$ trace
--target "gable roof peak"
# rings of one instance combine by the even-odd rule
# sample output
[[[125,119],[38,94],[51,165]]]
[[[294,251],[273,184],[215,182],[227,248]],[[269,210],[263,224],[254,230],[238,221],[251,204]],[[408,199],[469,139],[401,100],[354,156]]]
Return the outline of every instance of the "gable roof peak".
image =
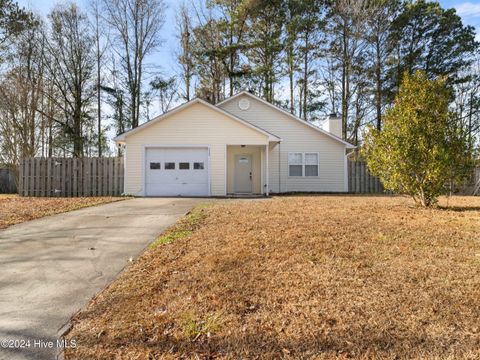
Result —
[[[308,127],[329,137],[335,140],[340,142],[348,148],[353,149],[357,147],[344,140],[312,124],[305,120],[300,118],[293,114],[283,109],[278,106],[273,104],[254,94],[246,90],[243,90],[238,93],[230,97],[223,100],[215,105],[216,107],[220,107],[221,105],[231,101],[243,95],[246,95],[261,102],[262,103],[286,115],[293,120],[298,121],[302,123]]]
[[[262,129],[222,109],[217,106],[213,105],[202,99],[198,98],[195,98],[174,108],[165,113],[158,116],[142,124],[135,128],[129,130],[117,136],[113,139],[115,142],[120,143],[124,142],[127,136],[127,135],[131,135],[144,129],[168,117],[197,103],[203,104],[209,108],[222,114],[233,120],[238,122],[250,128],[267,136],[270,141],[281,141],[281,138]]]

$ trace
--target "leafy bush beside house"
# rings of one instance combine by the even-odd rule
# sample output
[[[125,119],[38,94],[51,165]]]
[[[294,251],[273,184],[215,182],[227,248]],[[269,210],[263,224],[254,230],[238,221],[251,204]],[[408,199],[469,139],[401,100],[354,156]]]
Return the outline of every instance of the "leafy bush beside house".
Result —
[[[412,75],[405,74],[393,107],[385,112],[383,131],[379,131],[371,127],[366,135],[363,153],[372,174],[379,177],[387,190],[409,195],[419,204],[425,207],[435,204],[439,195],[448,193],[452,184],[462,182],[470,176],[473,164],[473,155],[469,143],[467,134],[449,109],[449,102],[451,98],[451,90],[447,87],[445,78],[429,80],[424,72],[418,71]]]

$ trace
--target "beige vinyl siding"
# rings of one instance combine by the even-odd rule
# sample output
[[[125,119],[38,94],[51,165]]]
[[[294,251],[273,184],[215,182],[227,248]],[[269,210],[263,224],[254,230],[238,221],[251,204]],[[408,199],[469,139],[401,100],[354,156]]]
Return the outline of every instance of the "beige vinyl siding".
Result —
[[[261,185],[262,173],[262,151],[261,146],[248,146],[244,147],[238,146],[228,146],[227,151],[227,193],[231,194],[235,192],[234,189],[235,160],[235,155],[252,155],[252,189],[253,193],[258,194],[262,193]]]
[[[210,184],[212,196],[221,196],[226,195],[226,144],[232,144],[259,145],[268,143],[268,136],[200,103],[196,103],[141,130],[126,137],[126,155],[125,164],[126,168],[125,193],[133,195],[143,195],[144,188],[143,175],[145,165],[144,154],[145,146],[190,146],[197,145],[210,147]]]
[[[270,188],[272,192],[312,191],[317,192],[345,192],[345,146],[340,142],[304,124],[248,95],[242,95],[220,105],[221,108],[281,138],[282,142],[278,144],[270,144],[269,162]],[[319,177],[288,177],[288,152],[319,152]],[[249,110],[240,110],[237,103],[243,98],[247,98],[250,102]]]

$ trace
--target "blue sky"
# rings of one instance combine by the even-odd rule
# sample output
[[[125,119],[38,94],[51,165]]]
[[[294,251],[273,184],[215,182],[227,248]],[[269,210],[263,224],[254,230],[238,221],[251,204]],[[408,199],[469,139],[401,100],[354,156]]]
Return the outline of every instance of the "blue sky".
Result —
[[[165,42],[163,46],[159,49],[157,53],[148,60],[153,63],[166,73],[171,73],[175,67],[174,54],[174,50],[176,46],[175,31],[175,14],[179,1],[171,0],[164,0],[168,7],[166,17],[166,23],[162,31]],[[462,18],[464,23],[475,27],[478,41],[480,41],[480,0],[462,1],[464,0],[442,0],[440,2],[444,8],[456,7],[458,13]],[[55,0],[17,0],[20,5],[33,10],[45,16],[53,6],[60,2]],[[77,0],[77,3],[83,8],[87,9],[89,0]]]
[[[164,0],[164,2],[167,6],[166,18],[165,24],[162,29],[162,36],[164,43],[160,49],[149,59],[149,62],[159,67],[161,71],[166,74],[170,74],[177,71],[174,60],[175,60],[174,51],[176,47],[175,28],[175,16],[176,10],[181,1],[179,0]],[[47,15],[53,6],[63,2],[58,0],[16,0],[20,6],[31,9],[35,12],[45,16]],[[82,9],[87,10],[90,2],[89,0],[69,0],[77,3]]]
[[[472,1],[450,0],[444,0],[440,2],[444,8],[450,8],[452,7],[456,8],[458,14],[461,16],[464,23],[475,27],[477,34],[477,40],[480,41],[480,1]]]

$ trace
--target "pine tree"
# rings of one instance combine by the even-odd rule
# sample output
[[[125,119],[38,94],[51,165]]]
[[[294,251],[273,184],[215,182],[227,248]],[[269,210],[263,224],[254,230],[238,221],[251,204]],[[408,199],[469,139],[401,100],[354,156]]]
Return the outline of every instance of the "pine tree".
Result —
[[[396,17],[392,24],[392,32],[390,42],[392,49],[394,66],[389,73],[390,89],[390,96],[393,96],[400,83],[402,76],[405,71],[411,74],[418,69],[424,71],[427,77],[432,78],[439,76],[446,76],[449,84],[464,81],[466,78],[459,78],[460,72],[471,64],[472,55],[479,45],[475,42],[475,29],[471,26],[464,26],[460,17],[456,14],[455,9],[444,10],[438,2],[431,2],[423,0],[404,3],[401,13]]]
[[[273,103],[275,99],[275,86],[279,80],[281,72],[281,54],[283,50],[282,36],[284,27],[285,11],[284,1],[278,0],[255,0],[252,8],[254,9],[249,26],[249,48],[245,53],[252,67],[252,71],[259,81],[259,89],[255,90],[267,101]]]

